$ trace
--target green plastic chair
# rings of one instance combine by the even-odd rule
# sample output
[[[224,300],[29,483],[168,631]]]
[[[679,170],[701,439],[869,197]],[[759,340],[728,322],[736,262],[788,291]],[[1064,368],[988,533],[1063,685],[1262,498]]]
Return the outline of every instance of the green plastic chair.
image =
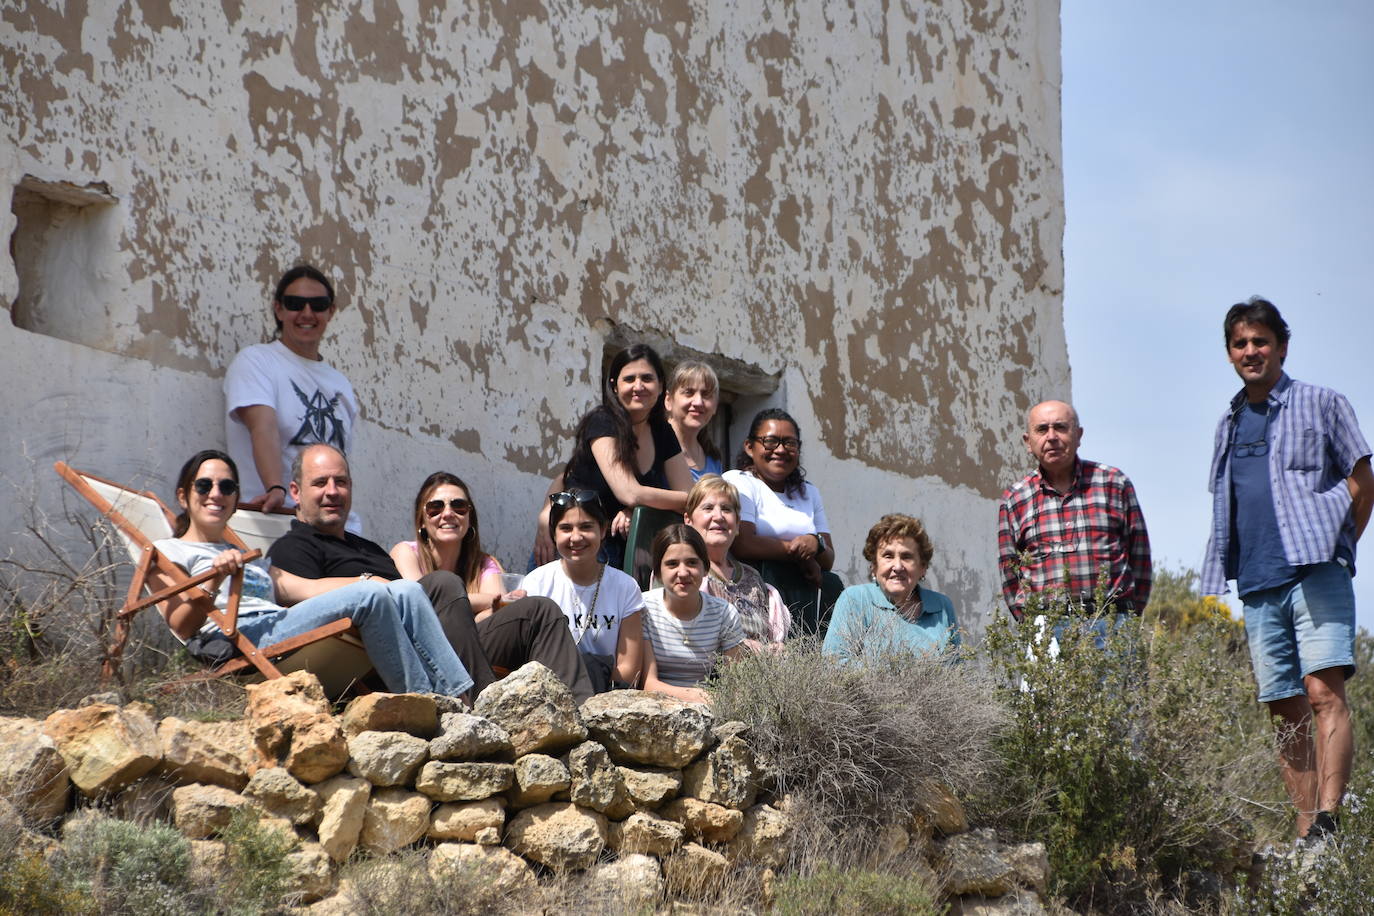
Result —
[[[641,506],[634,509],[631,519],[622,566],[623,571],[635,578],[642,590],[649,590],[653,574],[651,550],[652,541],[659,531],[671,524],[682,521],[682,514],[674,511]]]

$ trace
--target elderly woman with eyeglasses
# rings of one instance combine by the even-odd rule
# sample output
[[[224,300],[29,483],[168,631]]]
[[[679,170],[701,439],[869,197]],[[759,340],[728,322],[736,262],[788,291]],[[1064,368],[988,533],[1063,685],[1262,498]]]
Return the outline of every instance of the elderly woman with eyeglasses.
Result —
[[[334,289],[329,279],[316,267],[303,263],[285,272],[276,284],[272,307],[277,336],[272,341],[243,348],[229,365],[223,384],[226,403],[225,429],[228,451],[242,470],[243,507],[269,511],[293,505],[287,487],[291,463],[302,448],[315,443],[330,444],[346,455],[354,450],[354,426],[359,406],[349,379],[325,361],[319,348],[336,309]],[[348,529],[356,533],[362,528],[356,515],[349,516]]]
[[[776,587],[804,632],[823,636],[833,604],[845,586],[831,571],[836,555],[818,487],[806,479],[800,463],[801,440],[797,422],[785,411],[774,408],[761,411],[754,417],[742,449],[736,460],[736,468],[723,475],[740,493],[739,531],[731,551],[757,568],[766,582]]]
[[[602,692],[616,685],[640,685],[645,662],[642,629],[643,597],[637,582],[627,574],[597,559],[611,521],[596,492],[582,489],[557,492],[549,496],[549,530],[559,558],[526,574],[519,587],[529,595],[551,597],[562,609],[596,691]]]

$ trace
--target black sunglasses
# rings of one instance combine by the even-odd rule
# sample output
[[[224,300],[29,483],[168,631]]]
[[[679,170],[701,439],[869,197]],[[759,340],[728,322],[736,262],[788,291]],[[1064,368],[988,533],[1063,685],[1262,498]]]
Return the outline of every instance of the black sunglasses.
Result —
[[[423,507],[426,515],[431,518],[437,518],[442,514],[446,506],[459,516],[467,516],[471,508],[471,502],[464,498],[453,498],[446,501],[441,499],[433,499],[426,502]]]
[[[765,437],[752,437],[752,441],[761,444],[766,451],[773,451],[780,448],[792,452],[800,452],[801,442],[800,438],[789,437],[763,436]]]
[[[194,480],[192,486],[196,493],[202,496],[208,496],[218,483],[219,492],[225,496],[231,496],[238,492],[238,484],[234,479],[224,478],[217,481],[210,478],[202,477]]]
[[[599,504],[599,496],[595,491],[579,489],[558,492],[551,495],[550,500],[552,505],[565,509],[580,505]]]
[[[328,296],[319,296],[309,297],[290,295],[284,295],[281,300],[282,305],[287,311],[298,312],[308,306],[314,313],[323,313],[333,306],[333,299]]]

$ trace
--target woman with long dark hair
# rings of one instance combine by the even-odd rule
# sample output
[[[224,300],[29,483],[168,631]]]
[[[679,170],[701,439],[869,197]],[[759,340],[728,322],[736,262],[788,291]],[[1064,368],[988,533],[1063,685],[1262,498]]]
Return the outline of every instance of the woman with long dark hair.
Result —
[[[426,478],[417,493],[414,505],[413,525],[416,539],[398,542],[389,552],[403,578],[419,580],[425,574],[438,570],[454,572],[464,581],[474,613],[479,615],[499,604],[505,591],[502,581],[503,568],[499,562],[482,548],[477,507],[466,484],[458,476],[440,470]]]
[[[187,590],[164,604],[164,617],[176,637],[184,643],[219,630],[206,619],[211,608],[227,608],[230,576],[241,568],[244,574],[237,629],[260,647],[274,644],[342,618],[351,618],[361,635],[368,656],[389,691],[462,695],[474,683],[448,642],[421,585],[408,581],[384,582],[367,576],[313,580],[301,578],[258,560],[246,562],[243,553],[225,541],[225,529],[238,504],[238,470],[232,458],[222,451],[206,450],[193,455],[179,471],[175,496],[182,510],[174,529],[175,537],[154,542],[159,552],[193,576],[213,569],[218,575],[202,588]],[[153,573],[155,589],[177,584]]]
[[[723,476],[738,489],[740,500],[739,532],[732,548],[735,555],[754,564],[766,582],[775,586],[805,632],[823,636],[832,607],[845,586],[831,571],[836,555],[819,490],[806,477],[800,462],[802,444],[796,420],[784,410],[770,407],[755,415],[736,461],[736,468]]]
[[[601,403],[583,418],[576,430],[574,451],[563,472],[562,485],[566,490],[585,489],[596,493],[610,520],[610,530],[603,549],[611,565],[620,567],[632,511],[637,505],[682,512],[692,479],[675,434],[666,417],[663,400],[663,364],[657,353],[648,345],[638,343],[614,355],[602,386]],[[547,505],[541,514],[535,549],[536,562],[545,563],[553,558],[553,546],[547,535]]]

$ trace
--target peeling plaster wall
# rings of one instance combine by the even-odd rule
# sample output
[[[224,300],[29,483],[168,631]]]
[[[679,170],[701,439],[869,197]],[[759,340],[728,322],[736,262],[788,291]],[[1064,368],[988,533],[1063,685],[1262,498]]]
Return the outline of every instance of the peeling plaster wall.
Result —
[[[327,5],[236,0],[213,4],[31,0],[0,12],[0,188],[14,188],[26,175],[52,182],[105,182],[114,198],[114,250],[103,254],[78,344],[0,323],[7,428],[0,473],[21,481],[37,461],[43,500],[57,498],[45,466],[59,456],[115,477],[147,476],[162,493],[184,454],[222,439],[220,378],[236,351],[267,336],[269,290],[280,270],[302,256],[327,267],[341,292],[325,355],[354,381],[365,416],[354,461],[367,533],[388,545],[403,533],[413,486],[432,468],[452,468],[471,481],[484,512],[484,536],[505,560],[524,557],[544,479],[567,455],[569,434],[594,397],[603,339],[617,325],[754,365],[781,380],[774,396],[802,421],[807,469],[826,497],[843,575],[863,578],[862,537],[878,514],[900,508],[925,517],[938,547],[930,579],[976,620],[995,595],[995,498],[1027,465],[1018,432],[1031,402],[1070,391],[1063,323],[1058,4],[1052,0],[844,2],[358,2]],[[13,304],[20,288],[15,264],[0,258],[0,293]],[[0,229],[9,238],[17,219],[5,207]]]

